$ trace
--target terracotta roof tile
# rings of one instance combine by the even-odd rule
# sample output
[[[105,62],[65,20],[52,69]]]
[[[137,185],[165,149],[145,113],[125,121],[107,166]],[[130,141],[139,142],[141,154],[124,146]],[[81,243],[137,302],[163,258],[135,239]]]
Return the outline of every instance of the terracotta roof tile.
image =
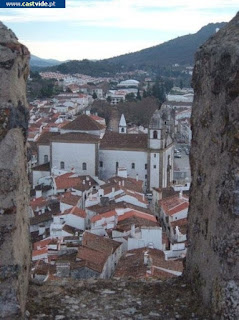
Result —
[[[33,257],[40,256],[40,255],[47,254],[48,253],[48,249],[47,248],[43,248],[39,250],[34,250],[32,251],[32,255]]]
[[[129,178],[123,178],[118,176],[114,176],[107,181],[110,183],[114,183],[123,186],[123,184],[125,188],[139,192],[143,192],[143,181],[141,180],[137,180],[133,178],[127,177]]]
[[[42,214],[41,214],[34,217],[31,217],[30,220],[30,225],[34,225],[42,223],[48,221],[53,220],[52,215],[52,213],[51,212],[47,212]]]
[[[105,127],[90,117],[84,114],[79,116],[76,119],[62,127],[62,129],[69,130],[73,130],[90,131],[96,131],[104,129]]]
[[[99,215],[97,215],[91,218],[91,222],[93,223],[100,220],[104,218],[109,218],[117,215],[116,211],[114,210],[110,210],[112,211],[109,211]]]
[[[98,143],[99,139],[96,135],[89,134],[85,133],[81,133],[75,132],[77,133],[69,132],[71,133],[66,133],[54,136],[51,139],[52,142],[66,142],[85,143]]]
[[[146,134],[122,134],[115,132],[111,131],[107,131],[104,136],[100,143],[100,148],[103,149],[116,149],[114,150],[121,149],[127,149],[138,150],[136,149],[142,150],[146,150],[147,149],[147,145],[148,137]]]
[[[102,272],[104,265],[108,257],[108,254],[94,249],[95,248],[84,247],[86,246],[81,246],[78,248],[77,259],[83,260],[82,261],[82,267],[87,267],[96,271],[100,273]]]
[[[143,219],[149,220],[155,222],[157,222],[156,217],[152,215],[142,212],[134,210],[130,210],[132,211],[129,211],[118,217],[118,222],[119,222],[132,217],[137,217]]]
[[[75,174],[71,172],[72,173],[66,173],[62,175],[55,177],[55,181],[57,189],[58,190],[72,188],[76,186],[82,182],[82,178],[79,176],[75,176]]]
[[[144,248],[139,248],[141,249],[136,249],[128,251],[120,260],[116,268],[114,275],[116,277],[126,278],[131,277],[136,278],[145,278],[148,267],[147,265],[144,265],[144,253],[147,251],[150,258],[152,262],[153,270],[153,275],[151,276],[161,279],[167,279],[176,276],[166,271],[156,269],[157,267],[162,268],[168,270],[172,270],[180,272],[184,271],[183,270],[183,265],[181,260],[165,260],[164,252],[156,249]]]
[[[40,197],[38,198],[35,199],[35,197],[30,203],[30,205],[33,211],[37,209],[38,207],[39,209],[47,207],[48,201],[48,200],[42,197]]]
[[[36,248],[42,248],[40,249],[45,248],[47,248],[48,244],[51,242],[51,239],[43,239],[45,240],[38,241],[33,244],[33,245],[34,250],[40,250],[38,249]]]
[[[170,216],[183,210],[187,209],[189,206],[189,200],[188,198],[184,196],[181,198],[177,195],[171,197],[165,198],[159,201],[159,203],[162,208],[166,214]]]
[[[116,230],[123,232],[124,231],[128,231],[131,229],[131,225],[133,225],[134,224],[136,228],[147,227],[158,227],[160,226],[158,222],[149,220],[147,219],[141,218],[137,216],[132,216],[123,220],[119,221],[115,229]]]
[[[82,218],[86,218],[86,212],[82,209],[79,208],[75,206],[74,207],[64,211],[63,214],[72,214]]]
[[[89,117],[96,121],[98,120],[99,121],[104,121],[105,119],[96,115],[91,114]]]
[[[75,233],[80,231],[80,229],[69,226],[70,225],[65,224],[62,230],[64,230],[64,231],[73,235],[75,235]]]
[[[68,204],[74,206],[76,206],[81,198],[81,196],[72,194],[71,192],[65,192],[65,193],[61,195],[60,202]]]
[[[117,203],[113,200],[112,202],[111,200],[107,206],[102,206],[102,204],[98,204],[90,207],[89,210],[99,214],[102,214],[108,211],[112,210],[116,208],[129,208],[141,211],[142,212],[149,213],[149,214],[151,213],[149,209],[141,207],[128,203],[127,203],[123,201],[117,202]]]
[[[52,138],[57,136],[61,134],[58,132],[44,132],[38,139],[36,142],[38,145],[50,145],[50,142]]]
[[[84,232],[82,241],[82,245],[99,251],[103,253],[107,253],[108,255],[114,253],[117,248],[121,245],[121,243],[111,239],[99,236],[89,232]]]

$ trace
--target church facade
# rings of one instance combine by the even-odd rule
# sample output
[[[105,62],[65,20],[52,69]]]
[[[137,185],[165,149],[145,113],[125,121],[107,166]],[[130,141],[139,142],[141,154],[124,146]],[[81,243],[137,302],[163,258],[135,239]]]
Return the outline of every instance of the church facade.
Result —
[[[101,179],[106,180],[113,176],[117,175],[118,171],[123,171],[127,176],[144,181],[145,190],[152,190],[152,188],[167,187],[173,182],[173,155],[174,151],[173,134],[174,123],[171,113],[166,109],[155,110],[149,125],[148,134],[128,134],[126,122],[122,114],[119,124],[118,132],[108,131],[100,124],[86,115],[81,115],[61,129],[58,133],[52,132],[44,133],[38,142],[38,154],[39,164],[50,161],[51,170],[68,171],[73,170],[80,175],[86,175],[97,176]]]

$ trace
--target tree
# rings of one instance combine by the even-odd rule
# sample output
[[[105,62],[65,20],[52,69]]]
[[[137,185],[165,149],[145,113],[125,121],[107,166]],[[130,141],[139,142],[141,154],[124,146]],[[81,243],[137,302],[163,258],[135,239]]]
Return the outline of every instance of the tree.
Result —
[[[97,99],[97,94],[94,92],[92,96],[94,100]]]
[[[165,79],[164,84],[166,94],[167,93],[169,93],[171,89],[172,89],[174,84],[173,81],[174,80],[169,79]]]
[[[108,96],[106,100],[107,100],[108,103],[111,103],[112,99],[111,96]]]
[[[141,99],[140,91],[138,89],[136,99],[138,100],[142,100]]]
[[[126,94],[125,99],[126,101],[130,102],[135,101],[135,97],[134,93],[128,93],[130,94]]]

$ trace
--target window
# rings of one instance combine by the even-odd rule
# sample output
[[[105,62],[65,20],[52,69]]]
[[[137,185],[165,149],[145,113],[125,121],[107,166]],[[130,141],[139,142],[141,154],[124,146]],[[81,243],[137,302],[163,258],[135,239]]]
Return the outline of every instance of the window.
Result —
[[[82,170],[87,170],[87,164],[84,162],[82,165]]]
[[[145,179],[147,179],[147,173],[145,176]]]
[[[135,163],[132,163],[131,166],[132,169],[135,169]]]
[[[156,165],[152,166],[155,168],[153,169],[156,169]]]
[[[121,132],[124,133],[124,128],[121,128]]]
[[[156,154],[154,154],[154,158],[156,158]]]
[[[117,163],[116,161],[116,171],[118,169],[119,165],[118,161]]]
[[[103,161],[100,161],[100,167],[103,167]]]
[[[48,161],[48,155],[44,155],[44,163],[47,163]]]
[[[65,169],[65,164],[62,160],[60,163],[60,169]]]
[[[155,131],[153,131],[153,139],[157,139],[158,137],[158,133],[155,129]]]
[[[145,170],[147,170],[147,164],[145,164]]]

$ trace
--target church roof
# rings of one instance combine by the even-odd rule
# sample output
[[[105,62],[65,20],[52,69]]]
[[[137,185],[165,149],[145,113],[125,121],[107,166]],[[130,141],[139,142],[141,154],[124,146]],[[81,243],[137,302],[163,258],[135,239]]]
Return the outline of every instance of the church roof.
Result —
[[[148,137],[146,134],[121,134],[116,132],[108,131],[107,131],[104,136],[103,138],[100,142],[100,149],[130,149],[134,150],[137,149],[141,150],[143,149],[147,149],[147,145]]]
[[[96,143],[100,140],[99,139],[97,136],[89,134],[83,133],[77,133],[71,132],[69,133],[61,134],[57,136],[53,137],[52,137],[51,141],[56,142],[66,142],[83,143]]]
[[[57,136],[61,134],[58,132],[46,132],[42,134],[41,135],[37,141],[36,143],[42,145],[50,145],[50,142],[52,138]]]
[[[84,114],[79,116],[76,119],[62,127],[63,130],[71,130],[92,131],[101,130],[105,128],[104,126],[90,117]]]
[[[125,114],[122,114],[120,119],[119,126],[122,127],[126,127],[126,121],[124,115]]]

